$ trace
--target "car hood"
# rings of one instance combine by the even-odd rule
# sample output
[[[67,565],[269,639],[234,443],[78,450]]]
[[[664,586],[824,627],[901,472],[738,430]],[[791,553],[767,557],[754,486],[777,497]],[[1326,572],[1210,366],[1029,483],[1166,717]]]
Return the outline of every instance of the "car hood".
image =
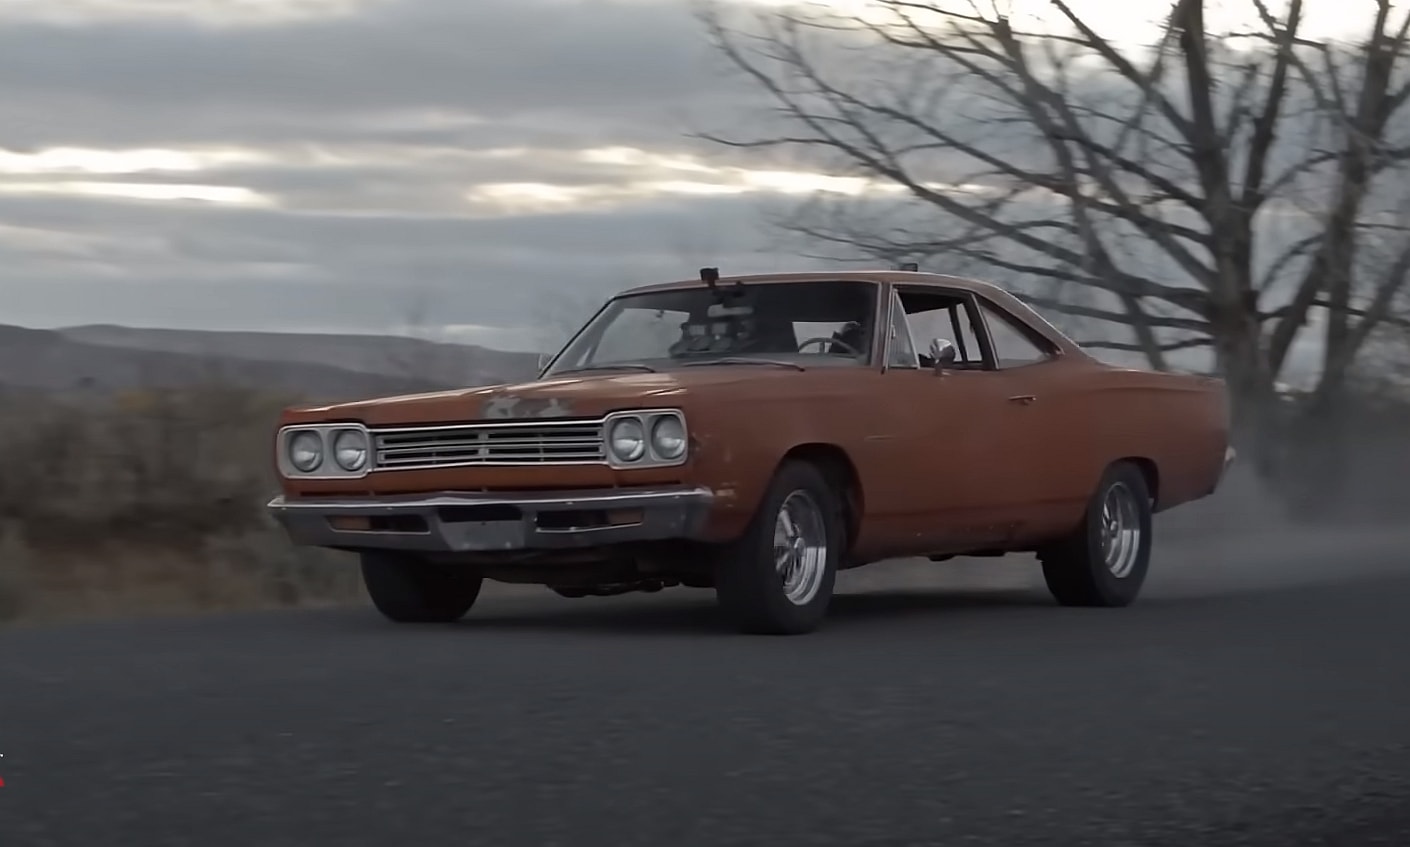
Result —
[[[286,416],[286,423],[337,420],[360,421],[371,426],[450,423],[482,419],[514,419],[598,416],[618,409],[654,406],[684,407],[704,393],[712,403],[724,399],[746,401],[762,396],[777,397],[783,387],[815,382],[809,378],[834,368],[800,371],[790,368],[755,365],[724,365],[685,368],[668,372],[622,372],[578,374],[529,382],[389,397],[291,410]]]

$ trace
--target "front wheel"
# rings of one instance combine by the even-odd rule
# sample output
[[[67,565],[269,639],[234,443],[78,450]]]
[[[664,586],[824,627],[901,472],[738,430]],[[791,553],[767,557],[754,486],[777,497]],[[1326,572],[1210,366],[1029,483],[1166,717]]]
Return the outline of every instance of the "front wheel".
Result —
[[[366,552],[361,555],[361,569],[365,588],[376,609],[385,617],[398,623],[448,623],[460,619],[474,604],[481,590],[483,579],[479,573],[427,561],[419,557],[381,552]]]
[[[758,510],[742,537],[722,550],[716,566],[716,591],[719,604],[741,632],[756,634],[803,634],[817,629],[825,617],[833,591],[839,557],[846,537],[842,505],[824,474],[812,463],[791,461],[780,467],[764,496]]]
[[[1138,597],[1147,574],[1152,546],[1152,503],[1146,479],[1140,468],[1129,462],[1118,462],[1107,469],[1088,505],[1083,523],[1071,536],[1039,552],[1044,578],[1052,596],[1063,606],[1116,607],[1129,605]]]

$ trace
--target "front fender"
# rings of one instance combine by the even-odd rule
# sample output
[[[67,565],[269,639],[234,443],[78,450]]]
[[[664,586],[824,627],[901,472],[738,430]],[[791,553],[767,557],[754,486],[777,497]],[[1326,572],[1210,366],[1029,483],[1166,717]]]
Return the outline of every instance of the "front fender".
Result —
[[[862,438],[848,424],[849,416],[836,414],[834,401],[821,399],[804,401],[795,398],[759,401],[746,410],[730,406],[715,406],[689,413],[694,455],[691,463],[696,481],[715,492],[715,506],[708,535],[714,540],[731,540],[743,532],[757,510],[778,467],[791,451],[804,445],[827,445],[843,452],[854,466],[858,465],[854,450]],[[828,407],[835,410],[831,415],[823,413]]]

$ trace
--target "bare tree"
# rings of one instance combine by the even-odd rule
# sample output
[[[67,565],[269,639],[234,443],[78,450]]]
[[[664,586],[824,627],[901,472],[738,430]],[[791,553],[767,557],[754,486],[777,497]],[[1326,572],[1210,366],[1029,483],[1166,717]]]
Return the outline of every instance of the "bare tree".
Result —
[[[1136,351],[1158,369],[1198,348],[1232,388],[1238,437],[1256,433],[1255,448],[1273,444],[1279,415],[1278,387],[1298,349],[1315,333],[1319,344],[1312,409],[1329,409],[1341,395],[1350,368],[1375,330],[1396,321],[1391,308],[1410,277],[1410,238],[1402,226],[1410,132],[1402,109],[1410,95],[1406,57],[1408,15],[1393,13],[1390,0],[1348,0],[1346,14],[1365,17],[1358,45],[1313,39],[1304,32],[1304,0],[1276,13],[1262,0],[1245,0],[1247,30],[1211,33],[1202,0],[1177,0],[1164,7],[1158,43],[1137,49],[1120,44],[1062,0],[1051,0],[1042,19],[1023,19],[998,3],[874,0],[858,15],[795,7],[761,11],[736,26],[721,7],[709,6],[700,15],[720,53],[766,97],[772,110],[755,137],[702,136],[726,147],[797,156],[809,168],[870,179],[875,190],[860,197],[819,197],[779,223],[794,233],[850,256],[918,260],[935,269],[980,265],[1037,307],[1120,328],[1127,338],[1093,339],[1108,347]],[[1276,469],[1276,453],[1266,448],[1256,457],[1265,473]]]

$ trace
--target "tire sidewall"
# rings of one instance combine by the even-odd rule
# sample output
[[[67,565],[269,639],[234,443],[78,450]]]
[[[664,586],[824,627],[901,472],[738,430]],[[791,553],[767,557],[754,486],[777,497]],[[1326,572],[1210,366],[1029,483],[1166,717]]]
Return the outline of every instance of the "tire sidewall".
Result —
[[[748,628],[788,634],[808,632],[820,626],[826,615],[834,590],[838,566],[846,536],[843,509],[837,493],[821,470],[811,463],[792,461],[780,467],[765,494],[750,528],[735,555],[726,563],[720,577],[725,584],[721,599],[753,624]],[[827,540],[827,550],[820,585],[810,601],[801,605],[788,600],[774,565],[773,540],[775,523],[784,501],[796,491],[804,491],[820,509]]]
[[[447,622],[460,619],[475,604],[483,584],[483,578],[477,573],[434,564],[415,557],[378,551],[364,553],[360,556],[364,587],[374,606],[387,618],[401,622]]]
[[[1112,466],[1106,471],[1090,504],[1086,522],[1088,558],[1094,585],[1109,605],[1126,605],[1133,601],[1139,593],[1148,574],[1153,542],[1152,528],[1153,524],[1149,487],[1140,469],[1128,463],[1120,463]],[[1110,571],[1102,557],[1102,506],[1109,492],[1116,485],[1123,485],[1135,495],[1140,538],[1136,559],[1129,573],[1119,578]]]

